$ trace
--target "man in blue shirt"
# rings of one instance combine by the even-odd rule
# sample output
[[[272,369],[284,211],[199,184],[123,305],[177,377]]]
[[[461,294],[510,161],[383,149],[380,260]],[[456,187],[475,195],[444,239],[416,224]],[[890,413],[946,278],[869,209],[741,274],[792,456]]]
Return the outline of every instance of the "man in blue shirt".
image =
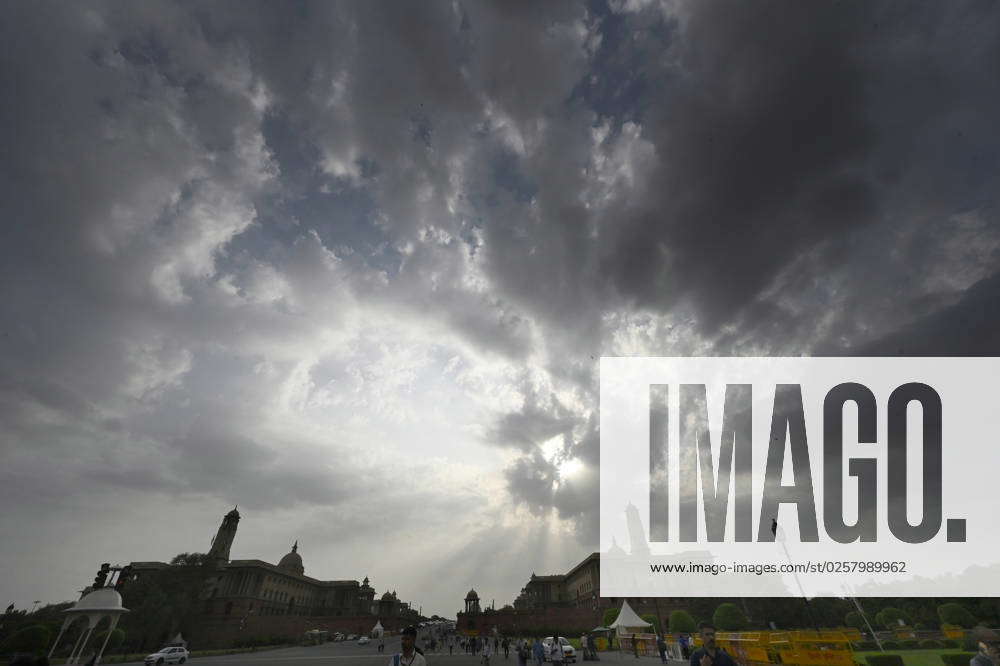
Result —
[[[708,623],[701,623],[699,627],[702,644],[703,646],[692,652],[690,659],[690,666],[737,666],[732,658],[722,649],[716,646],[716,628],[712,625]]]

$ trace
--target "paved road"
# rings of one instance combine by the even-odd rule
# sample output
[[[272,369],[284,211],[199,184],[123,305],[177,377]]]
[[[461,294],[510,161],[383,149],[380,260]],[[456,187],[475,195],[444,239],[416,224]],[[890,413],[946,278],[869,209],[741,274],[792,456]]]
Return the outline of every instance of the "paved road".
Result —
[[[363,647],[351,642],[326,643],[318,646],[285,648],[258,652],[208,657],[196,657],[187,662],[193,666],[232,666],[236,665],[259,666],[309,666],[327,663],[337,666],[386,666],[393,654],[401,649],[398,637],[386,639],[385,654],[378,654],[375,641]],[[480,666],[481,659],[466,653],[456,647],[455,654],[450,655],[446,652],[424,653],[429,666]],[[498,659],[495,655],[491,660],[491,666],[517,666],[517,659],[512,651],[509,660],[504,660],[502,650]],[[141,666],[141,662],[133,662],[130,666]]]
[[[380,655],[374,642],[366,646],[359,646],[352,642],[325,643],[317,646],[284,648],[275,650],[210,657],[197,657],[188,662],[193,666],[318,666],[326,663],[336,666],[386,666],[394,653],[400,650],[400,642],[398,637],[386,639],[385,653]],[[449,655],[447,651],[425,654],[429,666],[481,666],[481,657],[468,654],[456,647],[454,655]],[[660,665],[658,657],[646,657],[636,660],[629,655],[620,656],[616,653],[607,653],[602,660],[609,666],[629,666],[634,663],[644,666]],[[517,666],[516,655],[512,650],[509,659],[504,660],[502,650],[499,655],[493,655],[490,666]],[[686,662],[678,662],[669,666],[687,666]],[[142,666],[140,661],[126,666]]]

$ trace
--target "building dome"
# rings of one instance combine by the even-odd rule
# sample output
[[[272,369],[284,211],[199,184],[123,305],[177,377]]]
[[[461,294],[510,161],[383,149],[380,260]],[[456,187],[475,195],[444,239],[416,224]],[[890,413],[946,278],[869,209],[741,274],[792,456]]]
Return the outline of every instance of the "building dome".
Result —
[[[297,552],[297,541],[296,541],[291,551],[282,558],[278,564],[278,568],[294,572],[300,575],[304,575],[304,568],[301,556]]]
[[[466,597],[466,600],[477,600],[480,598],[474,589],[470,589]]]
[[[381,600],[384,601],[392,601],[393,599],[393,595],[388,591],[387,591],[382,595]]]

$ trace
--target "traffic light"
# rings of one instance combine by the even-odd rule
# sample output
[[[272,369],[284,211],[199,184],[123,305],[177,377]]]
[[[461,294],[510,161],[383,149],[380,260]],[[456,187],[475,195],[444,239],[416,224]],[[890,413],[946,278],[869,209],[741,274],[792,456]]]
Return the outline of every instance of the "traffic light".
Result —
[[[93,588],[97,589],[105,586],[106,581],[110,571],[110,563],[102,563],[102,564],[94,580]]]
[[[131,575],[131,565],[127,565],[121,569],[115,584],[115,589],[120,592],[124,586],[128,581]]]

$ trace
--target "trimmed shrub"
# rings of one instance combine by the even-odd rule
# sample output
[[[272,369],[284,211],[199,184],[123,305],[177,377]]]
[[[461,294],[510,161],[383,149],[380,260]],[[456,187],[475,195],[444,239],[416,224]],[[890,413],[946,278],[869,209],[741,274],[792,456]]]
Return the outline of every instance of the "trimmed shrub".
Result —
[[[852,627],[863,631],[865,628],[864,622],[862,616],[856,611],[849,611],[845,617],[845,625],[848,627]]]
[[[885,650],[897,650],[901,648],[898,642],[893,640],[882,641],[882,648]]]
[[[697,624],[692,616],[686,610],[676,610],[670,613],[668,621],[669,631],[674,634],[685,633],[695,633],[697,630]]]
[[[975,625],[975,618],[969,610],[960,604],[956,603],[945,603],[937,607],[937,614],[943,624],[948,624],[957,626],[968,629]]]
[[[875,655],[866,655],[865,658],[868,666],[904,666],[903,658],[899,655],[883,654],[879,654]]]
[[[852,646],[855,651],[873,651],[878,649],[877,642],[864,640],[853,643]]]
[[[948,649],[959,649],[961,646],[960,641],[953,639],[945,639],[941,642],[943,648]]]
[[[919,641],[912,639],[907,639],[900,642],[901,649],[909,650],[918,649],[919,647]]]
[[[739,631],[745,628],[747,624],[747,620],[741,609],[736,605],[732,603],[722,603],[716,609],[713,615],[713,622],[719,631]]]
[[[926,639],[919,641],[919,647],[922,649],[940,649],[944,647],[941,641],[933,639]]]
[[[904,612],[897,608],[891,607],[886,607],[878,612],[875,616],[876,623],[887,629],[892,630],[899,628],[899,620],[902,620],[904,624],[909,624],[909,618]]]
[[[969,666],[971,660],[976,654],[976,652],[962,652],[960,653],[951,653],[941,654],[940,657],[945,666]]]

